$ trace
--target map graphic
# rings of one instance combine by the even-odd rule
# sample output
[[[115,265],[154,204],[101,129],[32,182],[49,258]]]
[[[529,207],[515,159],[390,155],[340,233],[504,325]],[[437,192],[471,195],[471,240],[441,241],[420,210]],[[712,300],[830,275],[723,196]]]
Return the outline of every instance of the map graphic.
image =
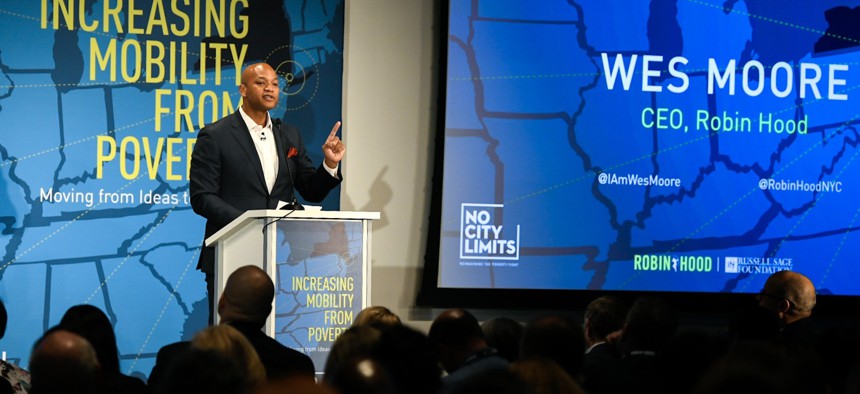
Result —
[[[860,295],[860,288],[853,279],[858,275],[860,212],[857,88],[860,83],[857,1],[722,1],[700,0],[599,1],[473,1],[450,1],[445,132],[445,152],[439,287],[458,288],[651,290],[757,293],[770,273],[788,268],[809,275],[821,294]],[[519,227],[516,262],[492,257],[492,247],[510,241]],[[492,221],[462,216],[463,208],[476,204],[500,206],[484,215]],[[462,259],[464,239],[488,253],[484,261]]]
[[[164,27],[142,28],[159,17],[151,12],[154,1],[140,1],[124,5],[117,17],[118,24],[87,29],[88,24],[104,23],[104,1],[11,1],[0,5],[0,242],[0,296],[9,311],[9,329],[0,346],[8,359],[26,368],[31,347],[44,330],[58,323],[68,306],[91,303],[106,312],[116,329],[122,372],[145,378],[152,368],[157,350],[165,344],[190,339],[207,321],[204,275],[196,269],[205,222],[191,210],[188,198],[187,161],[197,129],[233,111],[239,105],[233,49],[245,48],[243,64],[264,60],[278,64],[285,88],[279,106],[271,114],[302,129],[307,146],[321,146],[331,124],[340,118],[343,52],[343,3],[339,0],[295,1],[254,1],[250,7],[228,7],[221,23],[227,33],[218,33],[218,22],[190,21],[187,31],[181,32],[182,18],[169,10],[160,16]],[[321,204],[327,209],[338,209],[338,193],[333,193]],[[112,44],[116,46],[115,63],[102,62]],[[247,27],[241,38],[229,26]],[[316,163],[322,159],[322,152],[309,152]],[[60,15],[58,27],[52,25],[55,15]]]

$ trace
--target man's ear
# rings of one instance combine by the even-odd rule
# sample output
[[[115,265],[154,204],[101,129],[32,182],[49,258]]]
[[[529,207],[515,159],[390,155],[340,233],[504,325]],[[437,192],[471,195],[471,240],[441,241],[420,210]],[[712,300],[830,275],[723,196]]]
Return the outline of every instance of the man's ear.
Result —
[[[782,314],[786,314],[790,311],[791,307],[791,306],[790,302],[786,299],[781,299],[780,302],[778,311]]]
[[[245,97],[246,95],[246,87],[244,84],[240,84],[239,86],[239,90],[241,97]]]
[[[219,316],[227,305],[227,301],[225,299],[224,295],[222,294],[219,298],[217,305],[217,309]]]

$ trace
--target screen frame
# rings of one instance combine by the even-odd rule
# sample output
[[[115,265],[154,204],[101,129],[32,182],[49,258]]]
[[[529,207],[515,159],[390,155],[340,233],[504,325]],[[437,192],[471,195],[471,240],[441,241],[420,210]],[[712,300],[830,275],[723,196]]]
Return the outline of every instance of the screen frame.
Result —
[[[692,292],[593,290],[508,289],[486,288],[455,288],[438,286],[439,275],[445,147],[448,58],[449,0],[438,0],[434,17],[438,31],[434,47],[436,51],[436,106],[437,110],[431,180],[431,196],[423,271],[416,299],[416,306],[425,307],[448,308],[455,307],[489,309],[533,309],[560,310],[583,309],[592,300],[601,296],[615,296],[631,303],[638,297],[654,297],[663,299],[682,313],[708,316],[729,314],[757,304],[755,293]],[[860,296],[818,295],[814,315],[825,317],[844,317],[860,304]]]

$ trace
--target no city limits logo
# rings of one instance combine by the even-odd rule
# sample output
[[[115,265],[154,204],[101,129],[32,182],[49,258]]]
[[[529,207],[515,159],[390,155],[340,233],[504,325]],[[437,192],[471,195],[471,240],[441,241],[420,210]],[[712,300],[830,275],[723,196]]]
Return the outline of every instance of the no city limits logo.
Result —
[[[516,225],[515,235],[506,233],[504,226],[498,216],[504,206],[503,204],[489,204],[461,203],[460,244],[460,259],[506,260],[519,260],[520,226]]]

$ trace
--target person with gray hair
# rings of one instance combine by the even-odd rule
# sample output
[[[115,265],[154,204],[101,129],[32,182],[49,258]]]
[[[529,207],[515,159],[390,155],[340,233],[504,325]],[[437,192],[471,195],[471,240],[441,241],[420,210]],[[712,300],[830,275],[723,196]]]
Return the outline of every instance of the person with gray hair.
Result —
[[[779,271],[768,277],[763,288],[758,295],[759,306],[773,313],[779,320],[781,327],[776,339],[786,344],[801,345],[811,345],[817,335],[817,330],[813,322],[810,318],[816,303],[816,290],[810,279],[801,273],[790,271]]]

